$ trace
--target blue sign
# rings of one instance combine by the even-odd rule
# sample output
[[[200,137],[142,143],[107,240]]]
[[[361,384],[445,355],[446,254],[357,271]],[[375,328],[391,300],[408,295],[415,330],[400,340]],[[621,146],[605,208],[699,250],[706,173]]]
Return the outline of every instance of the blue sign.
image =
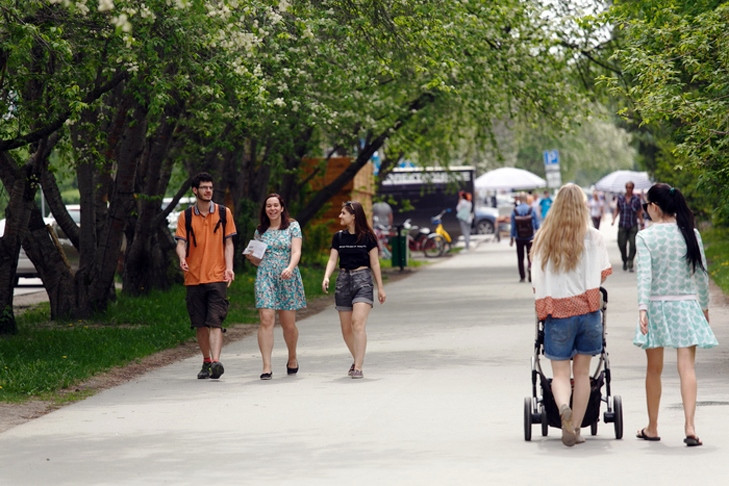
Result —
[[[548,150],[543,152],[544,162],[545,166],[555,165],[559,165],[559,153],[557,149],[553,150]]]

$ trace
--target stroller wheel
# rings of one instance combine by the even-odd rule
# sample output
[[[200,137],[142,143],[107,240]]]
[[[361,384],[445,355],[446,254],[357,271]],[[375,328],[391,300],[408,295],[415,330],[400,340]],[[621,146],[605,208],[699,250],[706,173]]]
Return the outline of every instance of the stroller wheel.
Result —
[[[531,441],[532,411],[532,401],[531,397],[526,397],[524,401],[524,437],[525,441]]]
[[[542,406],[541,409],[541,435],[545,438],[548,434],[548,429],[549,427],[547,414],[546,409],[546,407]]]
[[[614,396],[613,399],[614,423],[615,435],[616,439],[622,439],[623,435],[623,421],[622,404],[622,400],[620,396]]]

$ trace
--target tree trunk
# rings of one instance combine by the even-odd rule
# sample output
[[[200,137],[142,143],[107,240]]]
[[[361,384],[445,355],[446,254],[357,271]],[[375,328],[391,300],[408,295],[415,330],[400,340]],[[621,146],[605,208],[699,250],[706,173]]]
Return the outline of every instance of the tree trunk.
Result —
[[[13,297],[18,260],[21,243],[27,232],[27,226],[30,216],[30,211],[25,209],[29,205],[27,201],[27,176],[20,170],[11,185],[5,184],[12,188],[10,192],[10,202],[6,210],[7,218],[3,236],[0,240],[0,311],[0,334],[17,334],[17,328],[13,310]]]
[[[138,217],[126,232],[127,240],[127,247],[124,258],[123,277],[123,291],[129,295],[141,295],[152,289],[168,289],[174,281],[174,275],[169,269],[174,262],[171,257],[175,245],[167,225],[166,218],[161,217],[163,196],[169,181],[170,172],[169,168],[163,171],[164,163],[170,164],[169,153],[172,137],[177,126],[175,122],[181,111],[181,105],[177,105],[166,110],[164,117],[155,134],[151,137],[137,175],[139,192],[145,196],[137,200]]]
[[[146,120],[147,110],[135,103],[124,124],[125,128],[116,153],[116,171],[114,179],[114,188],[111,193],[107,223],[102,228],[95,260],[93,264],[93,274],[89,274],[88,298],[90,310],[95,312],[105,310],[113,293],[114,278],[124,239],[127,216],[134,210],[134,185],[137,167],[143,151],[147,124]]]

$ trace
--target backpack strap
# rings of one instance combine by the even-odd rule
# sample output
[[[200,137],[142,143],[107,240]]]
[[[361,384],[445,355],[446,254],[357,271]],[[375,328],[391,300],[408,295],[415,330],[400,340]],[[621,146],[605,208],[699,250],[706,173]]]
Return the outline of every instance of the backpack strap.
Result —
[[[184,212],[185,218],[185,225],[187,238],[186,253],[186,257],[190,256],[189,255],[190,241],[192,239],[193,243],[195,247],[197,246],[196,239],[194,232],[192,228],[192,207],[187,207]]]
[[[223,248],[225,248],[225,241],[227,218],[227,207],[217,204],[217,208],[219,216],[219,220],[214,229],[214,234],[218,229],[222,224],[222,234]]]

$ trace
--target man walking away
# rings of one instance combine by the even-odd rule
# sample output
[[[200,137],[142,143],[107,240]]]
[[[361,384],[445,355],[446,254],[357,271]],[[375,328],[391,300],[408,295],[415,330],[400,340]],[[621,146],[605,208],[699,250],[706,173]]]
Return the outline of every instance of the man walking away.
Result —
[[[633,193],[634,183],[630,181],[625,184],[626,194],[618,196],[611,224],[614,225],[618,214],[620,215],[618,234],[618,244],[621,254],[623,265],[623,270],[634,271],[633,262],[636,252],[636,245],[635,240],[638,229],[644,225],[641,200],[639,196]]]
[[[191,328],[196,329],[196,338],[203,357],[202,370],[197,374],[198,379],[212,378],[217,380],[225,371],[220,359],[222,344],[222,325],[228,310],[227,289],[234,279],[233,262],[234,249],[233,238],[236,234],[236,228],[230,211],[227,207],[213,203],[213,180],[211,174],[199,173],[193,179],[191,185],[192,191],[196,198],[195,205],[179,215],[175,237],[177,241],[176,251],[181,269],[184,273],[184,284],[186,288],[186,304],[191,323]]]
[[[525,281],[524,257],[526,251],[528,278],[531,283],[531,261],[530,252],[535,231],[539,228],[539,224],[536,212],[527,202],[526,194],[520,193],[516,198],[517,205],[511,215],[511,233],[510,246],[513,246],[516,240],[516,246],[520,283]]]

